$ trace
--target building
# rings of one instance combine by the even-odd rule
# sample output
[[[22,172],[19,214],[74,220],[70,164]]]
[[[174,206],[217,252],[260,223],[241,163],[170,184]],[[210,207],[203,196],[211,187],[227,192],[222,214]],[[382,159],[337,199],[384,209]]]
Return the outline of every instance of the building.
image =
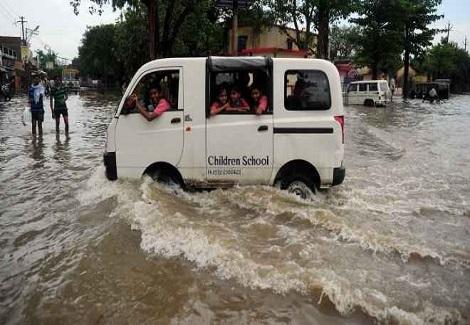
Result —
[[[280,27],[276,26],[267,28],[256,29],[250,26],[238,27],[238,54],[249,56],[255,55],[275,57],[309,57],[311,54],[308,50],[300,49],[297,46],[292,40],[295,36],[295,29],[287,29],[287,35]],[[228,32],[228,49],[232,48],[232,31],[231,28]],[[317,37],[314,35],[312,43],[310,47],[314,49]]]
[[[20,90],[22,85],[21,79],[25,76],[25,71],[24,64],[21,57],[22,53],[22,43],[20,37],[0,36],[0,81],[2,84],[6,82],[13,82],[14,90]]]

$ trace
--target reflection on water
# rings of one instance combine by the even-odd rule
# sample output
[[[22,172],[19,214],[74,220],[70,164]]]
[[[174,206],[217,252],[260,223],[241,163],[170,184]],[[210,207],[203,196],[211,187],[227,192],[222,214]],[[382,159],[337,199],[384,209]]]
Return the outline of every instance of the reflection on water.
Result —
[[[115,96],[85,93],[69,98],[70,135],[56,134],[53,120],[45,120],[43,137],[32,137],[30,128],[20,123],[25,98],[16,98],[8,104],[0,103],[0,281],[0,323],[280,323],[310,324],[419,323],[469,323],[470,297],[470,151],[468,147],[470,115],[470,96],[456,96],[439,106],[420,102],[394,103],[385,108],[346,107],[346,153],[347,177],[343,185],[318,194],[313,202],[304,202],[271,187],[254,186],[208,192],[188,193],[154,184],[150,179],[106,181],[101,163],[105,131],[119,99]]]

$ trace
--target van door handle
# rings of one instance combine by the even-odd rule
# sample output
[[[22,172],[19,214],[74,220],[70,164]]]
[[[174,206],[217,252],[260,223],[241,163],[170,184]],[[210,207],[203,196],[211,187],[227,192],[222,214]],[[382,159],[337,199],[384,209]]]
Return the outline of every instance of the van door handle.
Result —
[[[181,122],[181,118],[174,118],[171,120],[171,124],[181,123],[179,122]]]
[[[258,127],[258,132],[266,131],[268,130],[268,126],[266,125],[262,125]]]

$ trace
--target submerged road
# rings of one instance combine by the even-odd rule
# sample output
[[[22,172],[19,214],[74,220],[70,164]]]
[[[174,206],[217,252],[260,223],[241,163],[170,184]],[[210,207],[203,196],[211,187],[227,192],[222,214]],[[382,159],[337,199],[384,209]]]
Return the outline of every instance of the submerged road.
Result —
[[[258,186],[194,193],[187,193],[158,185],[148,179],[110,182],[105,179],[101,161],[106,129],[119,100],[116,96],[81,93],[68,99],[71,129],[68,139],[63,132],[56,137],[53,121],[47,112],[43,138],[33,138],[21,121],[25,98],[15,98],[9,103],[0,102],[0,324],[109,324],[288,323],[299,324],[430,323],[470,324],[470,96],[455,96],[440,105],[412,101],[390,105],[386,108],[346,107],[346,154],[347,177],[343,185],[318,194],[312,202],[304,202],[274,188]]]

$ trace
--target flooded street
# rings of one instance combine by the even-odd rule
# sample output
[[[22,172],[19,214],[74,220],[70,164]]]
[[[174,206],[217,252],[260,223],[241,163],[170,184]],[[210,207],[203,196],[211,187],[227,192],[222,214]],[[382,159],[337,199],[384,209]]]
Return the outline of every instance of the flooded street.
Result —
[[[10,103],[0,103],[0,324],[204,324],[211,323],[244,324],[258,323],[281,324],[366,324],[370,323],[405,324],[470,324],[470,96],[455,96],[440,105],[415,101],[390,105],[386,108],[346,107],[346,178],[343,185],[319,193],[312,202],[305,202],[271,187],[239,187],[228,190],[189,193],[155,184],[150,179],[109,181],[105,178],[102,160],[106,129],[118,102],[118,97],[84,93],[69,97],[70,136],[56,135],[50,112],[45,113],[44,137],[33,139],[29,126],[22,126],[21,117],[26,98],[15,97]]]

